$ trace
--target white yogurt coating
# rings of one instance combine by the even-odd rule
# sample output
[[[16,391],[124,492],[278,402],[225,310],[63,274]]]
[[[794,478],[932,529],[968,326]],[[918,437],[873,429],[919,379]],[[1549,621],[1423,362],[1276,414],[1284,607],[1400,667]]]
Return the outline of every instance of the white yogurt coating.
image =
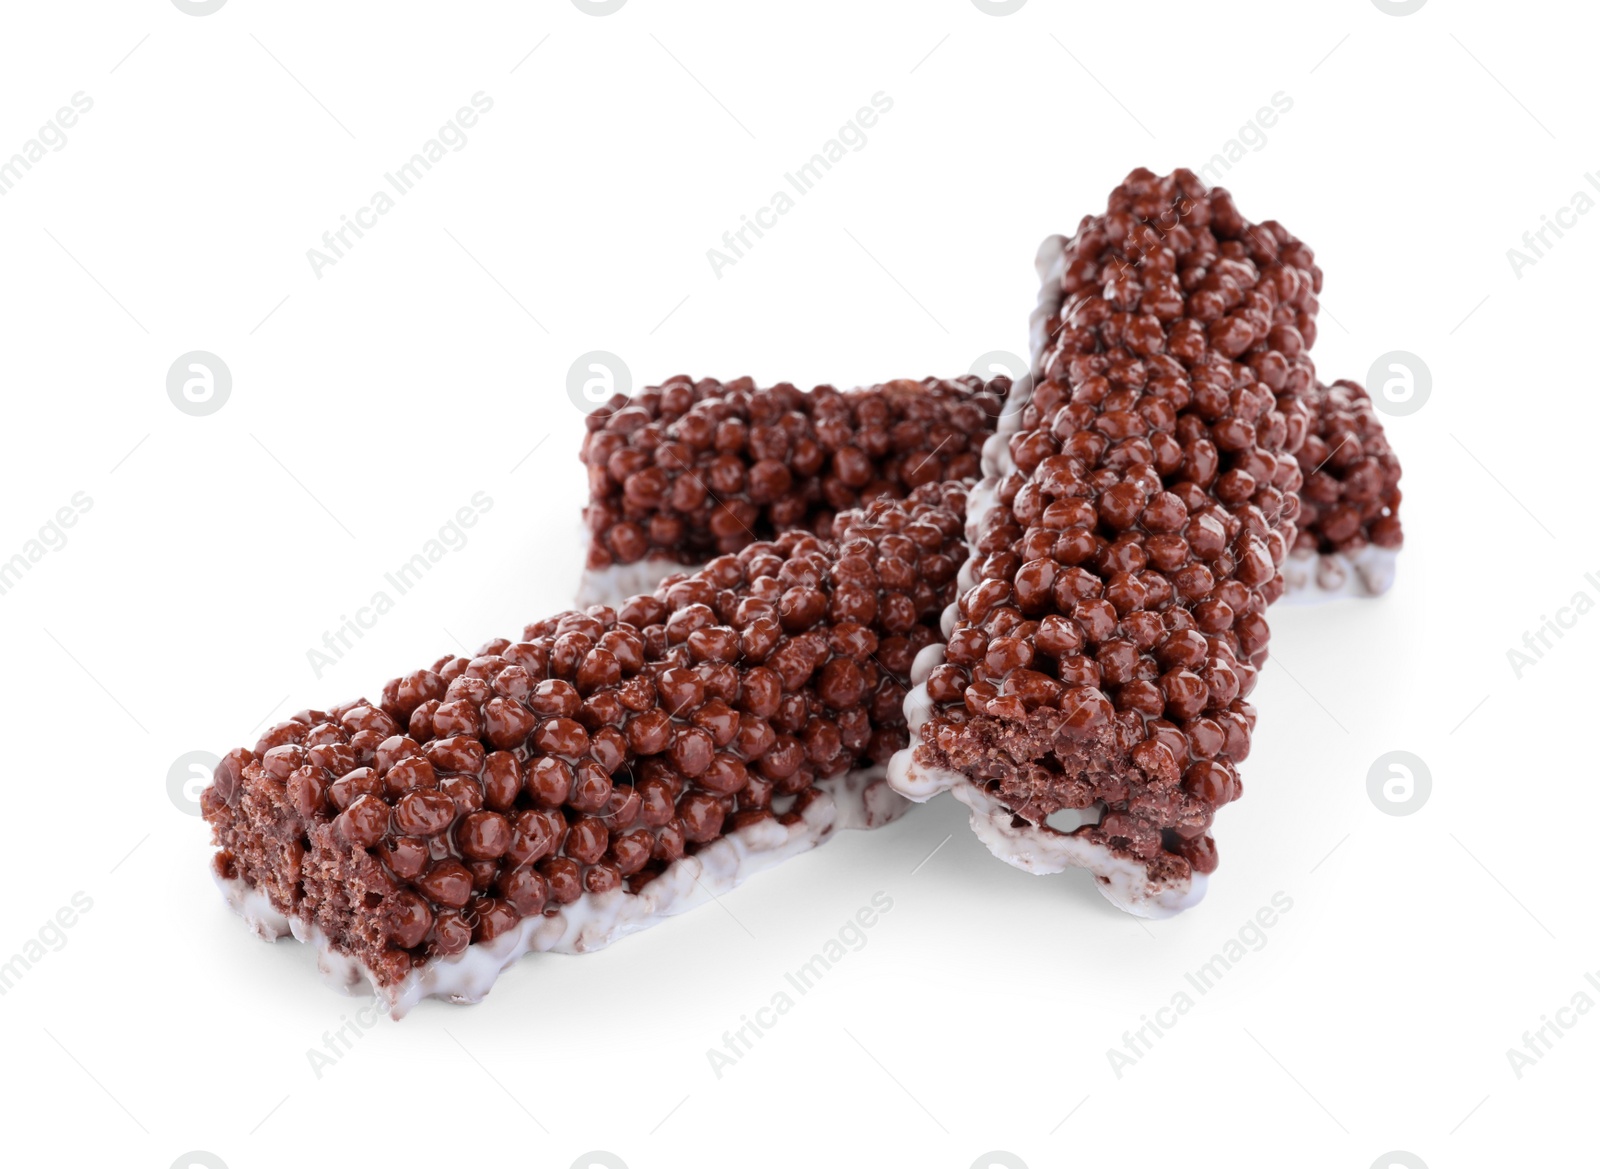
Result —
[[[1098,823],[1103,806],[1052,815],[1055,824],[1013,826],[1015,814],[960,773],[918,762],[914,757],[922,728],[933,712],[925,681],[944,659],[945,645],[933,644],[917,654],[910,679],[914,685],[904,704],[912,745],[892,756],[887,777],[890,787],[907,798],[921,803],[946,790],[968,806],[973,831],[995,856],[1024,871],[1040,875],[1058,873],[1068,868],[1086,868],[1095,876],[1098,889],[1114,904],[1137,917],[1156,918],[1171,916],[1200,901],[1206,888],[1205,876],[1198,874],[1184,883],[1160,884],[1150,881],[1145,865],[1116,855],[1104,845],[1070,835],[1072,828]],[[1009,439],[1020,430],[1024,411],[1032,396],[1033,376],[1015,381],[995,433],[985,442],[982,453],[983,477],[968,494],[966,532],[969,544],[975,545],[987,515],[996,507],[1001,481],[1016,468],[1009,451]],[[1030,344],[1034,376],[1038,376],[1049,323],[1060,312],[1060,282],[1065,262],[1065,236],[1051,236],[1040,247],[1035,263],[1042,283],[1037,306],[1030,319]],[[974,550],[958,574],[958,596],[974,586],[980,557]],[[941,630],[948,639],[959,618],[959,605],[951,604],[942,615]]]
[[[1292,604],[1313,604],[1349,597],[1377,597],[1388,591],[1395,579],[1398,550],[1369,545],[1353,555],[1343,553],[1323,554],[1298,550],[1290,553],[1282,567],[1286,590],[1281,601]]]
[[[597,604],[616,606],[633,596],[652,593],[665,578],[676,573],[692,573],[703,565],[685,565],[672,559],[648,558],[629,564],[615,564],[603,569],[584,568],[575,600],[578,607],[583,608]]]
[[[992,796],[964,779],[949,790],[969,808],[972,830],[993,854],[1018,868],[1036,875],[1056,874],[1070,868],[1087,868],[1094,876],[1100,892],[1117,907],[1142,918],[1155,919],[1171,917],[1198,903],[1205,896],[1207,877],[1197,872],[1187,881],[1164,884],[1151,882],[1144,864],[1112,854],[1108,848],[1047,825],[1014,825],[1015,815]],[[1082,810],[1082,823],[1096,823],[1104,805]]]
[[[1196,873],[1187,882],[1151,882],[1145,865],[1117,855],[1104,845],[1069,834],[1078,827],[1097,823],[1105,805],[1054,813],[1046,824],[1016,826],[1013,812],[960,773],[916,761],[913,747],[896,752],[889,765],[887,782],[899,794],[921,803],[946,790],[968,807],[972,830],[993,855],[1017,868],[1036,875],[1055,874],[1074,867],[1090,870],[1101,893],[1120,909],[1139,917],[1155,919],[1172,916],[1199,902],[1205,893],[1206,876]],[[920,684],[908,696],[905,706],[914,744],[920,741],[920,729],[932,712],[925,684]]]
[[[1043,375],[1042,361],[1050,324],[1059,314],[1063,301],[1061,282],[1065,273],[1067,237],[1060,235],[1052,235],[1042,242],[1036,254],[1035,265],[1040,281],[1040,288],[1035,309],[1030,316],[1030,347],[1033,372],[1037,375]]]
[[[884,767],[873,767],[818,781],[815,786],[822,793],[790,827],[771,820],[738,830],[677,861],[636,895],[619,888],[604,894],[589,893],[549,914],[524,919],[494,942],[470,945],[460,954],[427,962],[398,984],[383,988],[364,962],[336,950],[327,934],[316,923],[279,913],[264,894],[239,879],[216,878],[229,905],[266,941],[290,935],[316,949],[319,968],[329,982],[349,994],[372,993],[388,1004],[392,1018],[400,1019],[424,998],[442,998],[454,1003],[477,1003],[487,995],[500,973],[531,952],[579,954],[595,951],[727,892],[753,875],[823,843],[841,828],[877,828],[900,817],[910,806],[884,782]]]

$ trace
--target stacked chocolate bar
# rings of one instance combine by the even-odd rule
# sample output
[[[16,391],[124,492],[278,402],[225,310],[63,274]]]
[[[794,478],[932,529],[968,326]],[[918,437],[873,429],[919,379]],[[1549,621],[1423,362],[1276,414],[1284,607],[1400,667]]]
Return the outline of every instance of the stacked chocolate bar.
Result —
[[[665,576],[791,529],[827,533],[836,514],[886,496],[897,500],[924,483],[977,478],[981,446],[994,427],[1010,386],[1009,379],[905,380],[843,392],[823,385],[806,394],[786,383],[759,390],[748,377],[727,382],[676,377],[629,398],[619,395],[590,415],[581,455],[589,476],[590,500],[583,514],[589,539],[579,604],[617,600],[652,587]]]
[[[1143,916],[1172,913],[1197,901],[1218,858],[1210,830],[1216,810],[1241,795],[1240,775],[1257,714],[1247,700],[1268,650],[1267,606],[1284,591],[1279,569],[1295,539],[1302,474],[1294,455],[1308,435],[1315,373],[1307,351],[1321,279],[1309,249],[1278,224],[1245,221],[1225,191],[1208,191],[1194,175],[1136,172],[1111,195],[1108,210],[1040,253],[1045,286],[1035,339],[1035,378],[987,454],[984,478],[968,503],[972,551],[944,650],[919,669],[910,721],[916,738],[890,770],[895,789],[918,801],[948,789],[970,806],[974,828],[996,855],[1032,872],[1088,867],[1114,902]]]

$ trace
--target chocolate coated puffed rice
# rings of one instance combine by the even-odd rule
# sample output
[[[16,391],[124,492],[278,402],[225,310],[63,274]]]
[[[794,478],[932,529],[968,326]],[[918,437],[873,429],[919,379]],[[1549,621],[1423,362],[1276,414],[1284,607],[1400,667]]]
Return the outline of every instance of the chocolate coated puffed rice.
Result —
[[[936,640],[938,614],[954,597],[966,486],[937,482],[834,518],[829,539],[799,530],[743,546],[624,604],[564,613],[528,626],[520,640],[491,640],[472,658],[450,655],[385,684],[380,697],[298,714],[224,757],[201,801],[216,844],[215,870],[227,889],[261,895],[301,933],[315,928],[381,988],[393,988],[417,970],[503,937],[525,919],[554,916],[586,895],[637,896],[674,864],[728,835],[797,822],[819,795],[818,782],[882,764],[908,740],[902,707],[915,654]]]
[[[692,566],[794,528],[826,534],[836,513],[888,496],[899,499],[921,484],[978,477],[979,451],[1009,390],[1009,379],[968,378],[905,380],[841,392],[828,385],[803,393],[788,382],[759,390],[748,377],[726,382],[675,377],[630,397],[619,396],[590,414],[581,456],[589,475],[590,500],[583,517],[591,537],[587,565],[593,571],[655,558]]]
[[[1317,383],[1307,395],[1313,428],[1296,455],[1304,477],[1296,549],[1325,555],[1330,553],[1357,554],[1369,546],[1397,549],[1403,541],[1399,515],[1401,469],[1365,388],[1353,381],[1341,380],[1327,386]]]
[[[1276,222],[1249,223],[1224,190],[1209,190],[1187,170],[1161,178],[1139,169],[1112,193],[1105,215],[1086,218],[1065,248],[1058,315],[1044,322],[1038,378],[1016,430],[997,453],[991,504],[973,507],[974,555],[941,663],[926,677],[925,720],[895,787],[923,799],[933,783],[966,780],[1020,825],[1037,828],[1063,808],[1088,816],[1070,835],[1118,865],[1141,868],[1144,886],[1126,904],[1152,891],[1181,890],[1218,863],[1210,830],[1216,810],[1242,793],[1238,767],[1248,755],[1255,711],[1246,700],[1268,651],[1265,609],[1284,590],[1279,568],[1295,539],[1302,471],[1296,457],[1310,429],[1316,377],[1309,355],[1322,276],[1309,249]]]

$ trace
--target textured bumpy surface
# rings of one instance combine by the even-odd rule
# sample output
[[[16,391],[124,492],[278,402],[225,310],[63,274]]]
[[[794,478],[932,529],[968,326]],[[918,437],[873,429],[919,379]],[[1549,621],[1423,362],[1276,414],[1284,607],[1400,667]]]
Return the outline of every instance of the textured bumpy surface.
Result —
[[[1022,385],[984,459],[986,476],[968,506],[973,547],[958,605],[946,616],[947,646],[918,666],[925,680],[907,704],[918,739],[890,767],[890,783],[915,800],[951,788],[972,807],[975,826],[995,852],[1036,872],[1089,866],[1113,900],[1138,913],[1158,914],[1189,905],[1218,859],[1210,830],[1216,810],[1241,794],[1238,766],[1248,754],[1255,712],[1246,700],[1268,651],[1265,609],[1284,589],[1279,569],[1293,543],[1302,475],[1295,456],[1308,434],[1315,373],[1309,357],[1321,278],[1310,250],[1276,222],[1250,224],[1228,196],[1183,170],[1161,179],[1141,169],[1112,193],[1107,210],[1040,252],[1041,274],[1054,279],[1035,317],[1036,378]]]
[[[888,496],[899,499],[923,484],[977,478],[981,445],[994,426],[1010,381],[969,378],[906,380],[842,392],[825,385],[806,393],[787,383],[760,390],[747,378],[726,383],[675,378],[628,398],[620,395],[590,415],[581,456],[589,475],[590,500],[584,516],[590,539],[587,568],[591,576],[640,563],[696,565],[791,529],[828,533],[836,513]]]
[[[399,1012],[423,993],[475,1000],[502,966],[529,949],[590,949],[680,907],[701,873],[725,888],[752,869],[751,853],[788,855],[852,821],[835,807],[853,803],[856,822],[881,822],[894,814],[892,794],[867,790],[907,736],[902,706],[916,653],[936,640],[937,616],[953,597],[959,564],[965,485],[945,482],[835,518],[831,540],[800,531],[746,547],[619,606],[568,612],[528,627],[520,641],[492,640],[471,659],[450,655],[384,686],[380,699],[301,713],[223,759],[201,801],[218,847],[214,868],[231,901],[266,935],[292,931],[324,949],[324,965],[371,982]]]
[[[1343,379],[1330,386],[1316,384],[1306,397],[1312,416],[1311,431],[1297,456],[1305,480],[1300,492],[1299,535],[1284,570],[1289,596],[1299,599],[1344,595],[1372,595],[1385,592],[1393,581],[1395,556],[1403,540],[1399,516],[1401,467],[1364,387]]]

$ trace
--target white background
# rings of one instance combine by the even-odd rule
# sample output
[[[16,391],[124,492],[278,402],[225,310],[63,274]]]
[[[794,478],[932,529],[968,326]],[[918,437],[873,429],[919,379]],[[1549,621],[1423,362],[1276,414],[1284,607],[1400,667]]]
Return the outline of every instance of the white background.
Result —
[[[79,891],[93,904],[0,999],[6,1163],[167,1166],[191,1149],[231,1168],[356,1162],[566,1165],[597,1148],[632,1166],[886,1164],[966,1168],[991,1149],[1022,1163],[1367,1166],[1400,1149],[1432,1168],[1561,1161],[1594,1102],[1600,1017],[1587,1015],[1518,1079],[1506,1055],[1600,971],[1593,891],[1596,616],[1584,616],[1519,680],[1506,653],[1600,572],[1594,528],[1593,280],[1600,216],[1589,215],[1518,277],[1505,253],[1582,189],[1595,157],[1591,41],[1585,6],[1433,2],[1401,18],[1370,3],[1029,4],[998,18],[963,0],[771,5],[635,1],[602,18],[562,0],[464,5],[234,1],[198,19],[165,0],[7,6],[0,38],[0,159],[21,148],[79,90],[94,106],[0,201],[4,326],[0,560],[20,551],[78,491],[93,505],[0,601],[8,858],[0,959],[21,951]],[[1387,426],[1404,462],[1406,546],[1395,591],[1381,601],[1278,611],[1244,798],[1219,823],[1222,865],[1199,909],[1150,925],[1113,911],[1082,874],[1033,879],[989,857],[947,797],[874,834],[852,833],[692,914],[595,956],[525,960],[475,1009],[428,1002],[398,1026],[382,1020],[318,1079],[306,1054],[361,1005],[323,987],[305,950],[253,939],[212,888],[206,827],[168,795],[168,769],[183,753],[251,743],[267,722],[378,689],[386,678],[564,607],[579,571],[580,415],[565,391],[568,366],[590,349],[619,354],[640,386],[676,373],[846,384],[964,372],[982,352],[1025,349],[1037,241],[1075,226],[1132,167],[1201,166],[1281,90],[1294,105],[1222,180],[1251,219],[1278,218],[1314,246],[1326,274],[1317,362],[1324,378],[1362,377],[1379,353],[1407,349],[1432,369],[1432,398]],[[319,679],[306,655],[479,490],[494,501],[469,538]],[[880,90],[894,108],[746,257],[717,277],[705,254]],[[305,256],[479,90],[494,100],[470,136],[320,279]],[[894,904],[853,952],[719,1080],[705,1056],[879,890]],[[1120,1079],[1106,1056],[1280,890],[1294,908]],[[167,368],[191,349],[222,356],[234,381],[222,410],[193,418],[167,398]],[[1433,794],[1413,816],[1385,816],[1367,796],[1368,767],[1391,749],[1426,760]]]

